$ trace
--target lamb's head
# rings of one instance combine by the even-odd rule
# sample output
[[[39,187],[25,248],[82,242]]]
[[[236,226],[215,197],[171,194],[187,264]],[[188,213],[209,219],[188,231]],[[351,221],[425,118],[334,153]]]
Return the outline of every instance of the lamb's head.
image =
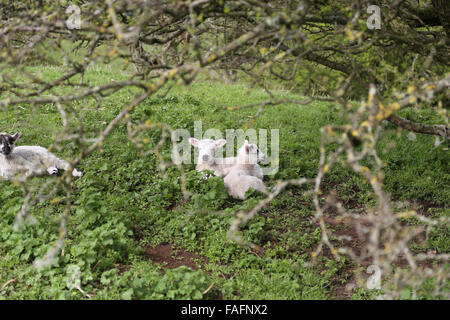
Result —
[[[7,156],[11,153],[14,148],[16,141],[17,141],[22,137],[22,133],[15,133],[14,135],[10,135],[6,133],[0,133],[0,154]]]
[[[246,139],[244,143],[238,151],[237,160],[239,164],[254,164],[264,162],[266,161],[266,155],[260,150],[259,149],[256,144],[249,144],[247,140]]]
[[[193,138],[189,138],[189,143],[195,147],[199,148],[199,152],[198,163],[201,163],[214,164],[215,160],[215,149],[219,148],[226,144],[226,140],[224,139],[214,140],[210,139],[206,139],[200,140]]]

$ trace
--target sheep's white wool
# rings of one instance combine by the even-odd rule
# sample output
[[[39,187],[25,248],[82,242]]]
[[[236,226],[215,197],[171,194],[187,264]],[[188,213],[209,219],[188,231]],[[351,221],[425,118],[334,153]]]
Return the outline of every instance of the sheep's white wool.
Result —
[[[59,169],[68,170],[70,169],[70,163],[57,157],[46,149],[39,146],[21,146],[15,147],[11,146],[11,150],[9,154],[0,153],[0,176],[6,179],[23,180],[32,175],[41,175],[47,173],[52,174],[56,174]],[[83,173],[73,168],[72,175],[78,177],[82,176]]]
[[[263,177],[263,171],[257,162],[263,162],[266,158],[265,154],[259,150],[256,144],[249,144],[247,139],[244,144],[238,151],[237,157],[219,158],[215,158],[215,150],[220,147],[226,144],[226,140],[222,139],[217,140],[207,139],[199,140],[191,137],[188,142],[199,149],[199,153],[196,171],[209,170],[214,171],[215,176],[225,177],[224,182],[230,195],[236,198],[244,199],[246,191],[251,188],[266,193],[266,189],[262,181]]]
[[[242,170],[234,167],[230,172],[224,179],[224,183],[227,188],[228,192],[232,197],[237,198],[244,200],[245,198],[245,193],[251,188],[266,193],[266,188],[262,180],[254,176],[248,175],[246,170]]]
[[[265,161],[265,154],[258,150],[256,144],[248,144],[248,141],[245,141],[244,145],[239,149],[236,161],[236,165],[232,167],[229,173],[224,179],[224,183],[227,188],[229,194],[234,198],[245,199],[245,193],[251,188],[266,193],[266,188],[262,180],[263,178],[263,173],[262,168],[257,164],[260,162]]]
[[[240,164],[248,170],[248,174],[263,179],[263,172],[261,167],[257,163],[267,160],[265,154],[259,150],[256,144],[249,144],[246,139],[244,144],[238,151],[237,157],[216,158],[215,150],[225,145],[227,140],[223,139],[216,140],[208,139],[199,140],[194,138],[190,138],[188,143],[199,149],[199,153],[196,167],[196,171],[209,170],[213,171],[216,176],[225,177],[236,164]]]
[[[236,163],[235,167],[237,167],[241,170],[245,171],[247,175],[254,176],[262,180],[263,178],[263,171],[261,167],[257,164],[266,161],[266,155],[258,149],[257,144],[249,144],[247,140],[245,140],[244,144],[238,151],[236,159]]]
[[[196,171],[209,170],[213,171],[216,176],[223,177],[227,175],[230,170],[236,162],[236,157],[220,158],[216,158],[215,154],[215,150],[221,147],[226,144],[226,139],[221,139],[217,140],[207,139],[199,140],[194,138],[190,138],[189,141],[190,144],[199,149],[199,154],[197,163],[196,167]]]

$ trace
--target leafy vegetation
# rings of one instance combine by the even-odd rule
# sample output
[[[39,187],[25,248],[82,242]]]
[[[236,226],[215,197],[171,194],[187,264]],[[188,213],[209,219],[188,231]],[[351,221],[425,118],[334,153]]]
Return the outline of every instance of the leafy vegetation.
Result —
[[[320,257],[316,266],[311,265],[311,254],[321,238],[320,228],[311,220],[315,213],[309,197],[301,194],[304,187],[290,187],[277,197],[242,229],[246,239],[258,245],[259,249],[252,250],[230,241],[227,235],[233,211],[254,207],[261,195],[253,192],[245,202],[229,198],[221,178],[216,177],[206,180],[194,170],[194,165],[186,165],[187,188],[197,194],[186,202],[181,192],[180,172],[175,166],[161,172],[158,159],[154,153],[142,156],[145,151],[153,149],[161,137],[161,129],[150,129],[144,133],[142,146],[129,141],[126,125],[122,123],[107,139],[102,147],[80,163],[79,167],[86,175],[75,181],[72,197],[72,212],[68,220],[68,236],[54,266],[39,270],[33,267],[33,261],[43,256],[59,236],[59,222],[65,207],[63,189],[52,198],[41,201],[31,208],[32,217],[18,232],[13,229],[14,220],[24,200],[21,187],[5,180],[0,183],[0,299],[84,299],[87,293],[101,299],[334,299],[343,287],[352,280],[357,266],[345,259],[337,261],[325,255]],[[174,87],[167,96],[149,98],[139,105],[131,116],[133,123],[164,121],[174,128],[185,128],[193,132],[194,121],[202,119],[204,128],[236,129],[251,125],[255,128],[280,129],[280,170],[276,175],[267,177],[265,182],[271,188],[278,179],[315,176],[319,163],[320,128],[329,123],[341,123],[345,121],[339,109],[326,102],[314,102],[305,106],[290,104],[266,108],[258,118],[251,121],[258,107],[229,111],[224,106],[242,105],[265,101],[268,95],[260,88],[251,89],[243,83],[230,85],[205,81],[193,84],[189,87]],[[386,125],[378,148],[385,166],[385,187],[395,201],[437,217],[448,216],[450,174],[447,167],[449,162],[448,143],[435,147],[433,137],[420,135],[413,141],[390,125]],[[24,135],[20,144],[51,146],[63,124],[55,105],[46,104],[38,107],[26,106],[15,108],[15,113],[0,111],[0,129],[20,128]],[[326,178],[327,192],[334,190],[355,208],[373,205],[374,200],[364,179],[346,169],[335,165]],[[90,100],[81,100],[72,106],[84,120],[84,130],[97,133],[106,126],[132,94],[132,89],[123,89],[108,97],[100,109]],[[449,252],[449,226],[438,226],[426,234],[426,242],[416,246],[413,250]],[[169,268],[163,263],[156,263],[146,253],[147,248],[156,248],[168,244],[174,248],[169,259],[180,260],[181,267]],[[105,66],[96,66],[86,72],[85,77],[100,82],[111,78],[120,79],[122,71]],[[60,73],[59,67],[40,65],[29,69],[49,79],[57,78]],[[68,269],[76,265],[81,272],[81,291],[68,286]],[[62,144],[65,148],[53,151],[64,158],[74,157],[78,150],[70,143]],[[302,99],[299,95],[278,89],[275,93],[279,99]],[[354,299],[370,299],[371,293],[362,288],[354,291]],[[435,120],[429,111],[413,113],[424,122]],[[30,185],[38,185],[55,178],[42,177],[31,180]],[[163,157],[170,158],[170,142],[160,150]],[[184,252],[196,253],[194,261],[182,256]],[[424,288],[420,296],[430,298],[433,294]],[[182,265],[189,260],[196,268]]]

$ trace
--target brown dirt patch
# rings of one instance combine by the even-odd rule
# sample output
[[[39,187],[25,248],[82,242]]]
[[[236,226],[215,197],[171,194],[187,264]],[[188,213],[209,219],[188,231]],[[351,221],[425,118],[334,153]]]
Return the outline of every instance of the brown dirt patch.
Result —
[[[364,270],[372,263],[367,259],[357,266],[347,266],[341,269],[335,282],[333,280],[333,288],[331,291],[332,296],[336,299],[342,300],[351,298],[354,292],[357,287],[357,283],[364,283],[370,275],[363,271],[359,273],[355,272],[361,266]],[[366,245],[367,239],[362,239],[358,233],[354,225],[349,222],[351,221],[337,221],[334,215],[323,216],[328,227],[333,230],[331,233],[334,237],[341,237],[342,244],[343,246],[351,249],[357,256],[361,256],[362,250]],[[393,266],[397,268],[407,268],[409,265],[404,255],[399,255],[397,260],[393,262]],[[410,240],[413,241],[417,244],[422,245],[426,245],[426,234],[424,230]],[[433,263],[432,261],[421,261],[416,263],[420,267],[432,267]],[[333,259],[332,255],[328,248],[324,247],[323,252],[324,256]],[[363,224],[366,228],[371,226],[364,223]],[[343,278],[346,279],[345,283],[341,283]],[[409,224],[405,222],[404,225],[406,226]]]
[[[161,264],[164,268],[169,269],[173,269],[177,268],[181,266],[186,266],[194,270],[198,270],[202,268],[200,267],[206,263],[207,263],[207,258],[201,256],[195,253],[185,251],[184,249],[178,248],[171,244],[162,244],[153,248],[149,247],[145,248],[145,256],[149,259],[154,263]]]
[[[172,244],[161,244],[154,247],[149,247],[145,248],[145,256],[154,263],[159,264],[164,267],[163,272],[167,269],[173,269],[177,268],[181,266],[186,266],[194,270],[204,269],[202,268],[208,261],[208,259],[195,253],[186,251]],[[212,299],[217,300],[223,300],[223,295],[220,289],[216,286],[213,287],[217,290],[217,295]],[[206,270],[205,272],[209,274]]]
[[[119,275],[125,272],[130,270],[131,268],[131,266],[122,264],[116,264],[113,266],[119,270]]]
[[[419,213],[427,217],[431,216],[432,215],[429,211],[429,209],[444,209],[448,206],[446,205],[439,205],[429,201],[418,199],[417,199],[409,203],[411,203],[411,208],[415,210]]]

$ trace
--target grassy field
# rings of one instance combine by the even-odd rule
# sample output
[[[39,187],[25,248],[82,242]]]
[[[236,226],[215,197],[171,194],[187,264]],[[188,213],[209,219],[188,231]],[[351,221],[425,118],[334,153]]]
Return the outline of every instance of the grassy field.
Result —
[[[221,178],[212,178],[206,181],[194,169],[194,165],[185,165],[188,189],[197,194],[185,203],[180,188],[180,172],[173,166],[163,173],[158,169],[158,160],[154,154],[141,156],[147,150],[151,150],[160,139],[161,130],[151,128],[143,136],[147,142],[141,149],[129,141],[126,127],[123,122],[107,139],[101,150],[96,151],[78,166],[86,175],[74,182],[73,211],[68,222],[68,238],[55,266],[38,271],[32,265],[34,260],[42,257],[58,237],[59,219],[65,204],[49,200],[38,203],[31,209],[36,223],[28,223],[19,233],[13,230],[14,219],[23,202],[21,188],[9,182],[0,181],[0,299],[86,299],[82,292],[68,288],[67,279],[74,264],[81,270],[81,289],[99,299],[296,299],[371,298],[371,293],[362,288],[349,293],[343,289],[350,282],[359,266],[346,259],[336,262],[324,253],[315,267],[309,265],[311,253],[320,240],[320,228],[310,219],[314,214],[311,198],[301,196],[306,187],[287,189],[243,229],[245,238],[262,247],[262,251],[254,252],[229,240],[226,236],[232,217],[225,213],[252,207],[262,196],[254,192],[246,201],[235,200],[228,196]],[[385,187],[399,207],[413,208],[435,217],[449,214],[450,184],[448,144],[435,148],[433,136],[418,135],[414,142],[391,125],[386,125],[378,150],[385,164]],[[258,108],[229,111],[222,107],[262,102],[268,98],[262,89],[250,89],[244,83],[226,84],[203,81],[188,87],[176,87],[165,97],[152,97],[143,102],[131,115],[133,123],[164,121],[174,128],[186,128],[193,134],[194,121],[202,120],[204,129],[240,129],[248,125]],[[287,105],[266,108],[253,124],[253,128],[280,129],[280,170],[276,175],[265,177],[268,187],[279,179],[315,176],[318,167],[320,128],[327,123],[343,123],[342,112],[330,103],[322,102],[305,106]],[[35,107],[25,105],[0,112],[0,131],[21,131],[24,135],[19,145],[34,145],[51,146],[62,127],[62,118],[53,104]],[[103,129],[136,93],[135,89],[124,89],[109,97],[98,109],[93,100],[80,100],[72,105],[83,120],[85,132],[92,132],[92,137]],[[362,208],[375,204],[368,185],[358,176],[336,165],[326,177],[325,192],[336,190],[339,197],[351,208]],[[414,251],[450,252],[448,227],[440,227],[427,234],[425,241],[411,245]],[[123,72],[105,64],[90,69],[86,76],[87,81],[99,84],[124,78]],[[62,74],[60,66],[30,66],[30,71],[41,74],[46,79],[54,79]],[[436,115],[426,112],[411,112],[405,109],[404,116],[426,123],[436,123]],[[64,149],[54,152],[65,159],[73,157],[80,151],[67,142]],[[302,99],[297,95],[280,90],[275,93],[281,98]],[[168,142],[162,150],[163,157],[170,158],[170,150]],[[34,178],[31,185],[42,184],[47,178]],[[432,298],[432,294],[424,289],[419,297]],[[15,280],[1,288],[10,279]]]

